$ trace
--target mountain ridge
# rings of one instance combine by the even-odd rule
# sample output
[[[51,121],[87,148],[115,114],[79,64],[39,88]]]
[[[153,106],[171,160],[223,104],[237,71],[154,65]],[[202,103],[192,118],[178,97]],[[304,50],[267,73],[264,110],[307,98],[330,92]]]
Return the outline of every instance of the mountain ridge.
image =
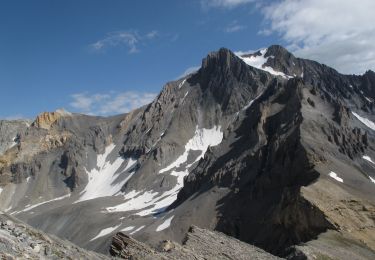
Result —
[[[155,247],[160,240],[169,239],[181,242],[192,224],[205,228],[217,230],[281,256],[290,255],[290,248],[318,239],[328,232],[335,232],[374,250],[374,194],[372,181],[374,166],[370,161],[375,155],[373,119],[375,92],[373,71],[360,75],[343,75],[331,68],[313,61],[297,58],[280,46],[275,45],[240,57],[228,49],[222,48],[207,55],[198,71],[176,81],[168,82],[153,102],[128,113],[105,118],[73,114],[56,118],[47,116],[45,124],[33,124],[18,131],[19,143],[0,156],[0,182],[5,193],[0,193],[0,200],[2,208],[33,226],[67,239],[85,248],[107,253],[111,233],[122,231]],[[112,230],[107,234],[100,236],[102,230]],[[158,232],[160,226],[168,227]]]

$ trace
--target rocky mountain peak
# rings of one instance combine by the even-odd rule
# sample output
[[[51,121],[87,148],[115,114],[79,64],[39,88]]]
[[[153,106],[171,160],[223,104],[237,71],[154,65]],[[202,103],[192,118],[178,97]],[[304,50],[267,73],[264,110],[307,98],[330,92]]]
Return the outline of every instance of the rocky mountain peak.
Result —
[[[71,116],[72,114],[64,109],[57,109],[56,111],[52,112],[44,112],[38,115],[35,120],[32,124],[32,126],[45,129],[49,130],[53,123],[54,123],[62,117]]]
[[[211,71],[219,68],[222,70],[229,70],[237,65],[239,61],[235,54],[231,51],[230,50],[225,48],[222,48],[218,50],[219,51],[209,53],[205,59],[203,59],[202,64],[202,70]]]
[[[274,56],[275,58],[288,57],[294,57],[287,49],[280,45],[272,45],[267,48],[266,57],[270,56]]]

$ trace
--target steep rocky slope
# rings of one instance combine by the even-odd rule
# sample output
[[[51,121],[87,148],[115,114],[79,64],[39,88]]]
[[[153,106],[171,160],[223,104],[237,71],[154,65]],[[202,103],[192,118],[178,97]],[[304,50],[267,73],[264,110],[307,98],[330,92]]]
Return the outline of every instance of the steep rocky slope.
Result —
[[[280,259],[260,249],[227,236],[218,232],[210,231],[193,226],[189,230],[182,245],[168,240],[162,241],[157,251],[144,244],[137,241],[122,233],[117,233],[113,238],[110,249],[111,255],[118,257],[129,259],[197,259],[201,260],[206,259],[237,259],[235,260],[250,259],[258,260],[265,259]]]
[[[46,234],[27,225],[1,212],[0,213],[0,258],[3,259],[85,259],[89,260],[100,259],[109,259],[108,257],[79,248],[71,243]]]
[[[1,134],[0,139],[0,155],[17,144],[19,138],[18,138],[17,134],[20,133],[30,125],[30,122],[27,120],[10,120],[12,121],[4,120],[0,120],[0,130]]]
[[[294,245],[325,252],[332,258],[331,248],[323,246],[326,237],[321,235],[335,233],[329,239],[356,241],[358,258],[372,256],[375,245],[375,188],[374,102],[375,98],[375,73],[370,71],[361,76],[341,74],[331,68],[313,61],[297,58],[280,46],[272,46],[252,54],[239,56],[226,49],[210,53],[203,61],[198,71],[179,80],[167,83],[161,92],[152,103],[127,114],[106,118],[74,114],[61,110],[50,113],[43,113],[30,125],[14,131],[18,143],[11,147],[3,142],[4,151],[0,158],[0,205],[2,209],[36,227],[71,241],[85,248],[107,253],[113,235],[122,232],[155,247],[162,240],[184,241],[186,233],[191,225],[217,230],[281,256],[289,256],[304,251]]]

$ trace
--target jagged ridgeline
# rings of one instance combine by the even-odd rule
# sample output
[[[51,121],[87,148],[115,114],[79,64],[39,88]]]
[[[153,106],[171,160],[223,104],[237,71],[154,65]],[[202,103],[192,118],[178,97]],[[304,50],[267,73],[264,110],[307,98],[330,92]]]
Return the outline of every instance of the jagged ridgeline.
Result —
[[[204,59],[199,70],[179,80],[167,83],[152,103],[126,114],[109,117],[99,117],[70,113],[64,110],[41,114],[33,121],[0,121],[0,206],[2,211],[24,221],[34,227],[68,240],[84,248],[107,254],[114,248],[121,253],[117,245],[126,245],[130,237],[142,241],[136,248],[154,251],[162,240],[171,240],[177,249],[182,242],[190,250],[186,233],[192,225],[207,229],[201,237],[210,236],[210,230],[216,230],[282,257],[326,257],[336,259],[374,259],[375,241],[375,114],[375,72],[369,71],[362,75],[343,75],[331,68],[313,61],[297,58],[280,46],[272,46],[254,53],[240,56],[226,49],[211,53]]]

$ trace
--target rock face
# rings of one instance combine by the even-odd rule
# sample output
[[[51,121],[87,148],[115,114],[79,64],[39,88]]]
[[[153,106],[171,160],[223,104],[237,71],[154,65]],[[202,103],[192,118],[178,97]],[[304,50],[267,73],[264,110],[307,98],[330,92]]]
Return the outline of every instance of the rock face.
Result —
[[[54,112],[44,112],[37,116],[37,117],[33,123],[32,125],[36,127],[45,129],[49,130],[52,125],[53,124],[62,117],[71,116],[71,113],[68,112],[62,109],[60,109]]]
[[[4,120],[0,120],[0,155],[10,148],[18,144],[19,138],[18,134],[22,132],[23,132],[23,130],[27,128],[27,126],[31,123],[27,120],[14,120],[10,121]]]
[[[3,213],[0,213],[0,255],[1,259],[89,259],[110,259],[105,256],[92,252],[87,251],[76,246],[69,242],[45,234]]]
[[[108,249],[114,235],[120,232],[155,247],[163,240],[174,241],[165,245],[166,252],[178,247],[175,242],[183,243],[191,224],[210,230],[217,230],[282,257],[296,257],[300,254],[310,255],[317,250],[328,257],[343,259],[344,251],[335,256],[332,248],[323,244],[327,241],[350,241],[356,243],[355,252],[360,257],[372,256],[375,245],[375,159],[374,72],[370,71],[361,76],[343,75],[331,68],[313,61],[297,58],[280,46],[271,46],[252,54],[238,56],[224,48],[207,55],[198,71],[179,80],[167,83],[152,103],[126,114],[106,118],[56,112],[40,115],[30,127],[25,126],[11,133],[17,137],[17,146],[9,147],[9,137],[2,138],[3,153],[0,157],[0,205],[1,209],[40,229],[71,241],[85,248],[108,254]],[[121,252],[125,238],[118,234],[111,250]]]

